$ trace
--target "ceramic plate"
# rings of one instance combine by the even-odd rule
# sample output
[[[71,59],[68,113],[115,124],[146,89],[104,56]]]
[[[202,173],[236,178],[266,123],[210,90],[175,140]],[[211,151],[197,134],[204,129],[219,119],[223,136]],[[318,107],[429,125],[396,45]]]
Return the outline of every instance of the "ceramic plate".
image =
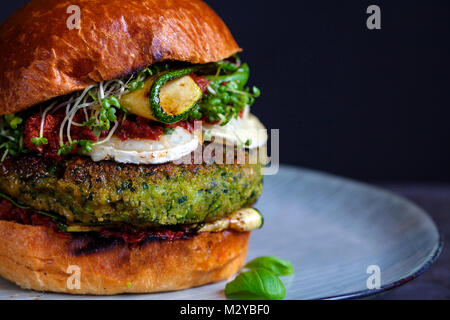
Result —
[[[437,258],[442,248],[442,242],[435,224],[426,213],[415,205],[390,193],[362,184],[329,175],[308,170],[283,166],[277,175],[266,177],[264,193],[257,205],[265,217],[265,224],[263,229],[253,233],[250,246],[248,259],[260,256],[274,255],[290,260],[295,267],[296,275],[283,279],[287,288],[287,299],[338,299],[364,297],[394,288],[417,277],[429,267]],[[225,282],[172,293],[137,295],[124,295],[105,298],[113,299],[225,299],[223,292]],[[106,297],[88,297],[53,294],[46,294],[23,290],[4,279],[0,279],[0,299],[102,299]],[[381,289],[368,289],[368,278],[378,276],[381,282]],[[371,274],[367,273],[369,267],[378,272]]]

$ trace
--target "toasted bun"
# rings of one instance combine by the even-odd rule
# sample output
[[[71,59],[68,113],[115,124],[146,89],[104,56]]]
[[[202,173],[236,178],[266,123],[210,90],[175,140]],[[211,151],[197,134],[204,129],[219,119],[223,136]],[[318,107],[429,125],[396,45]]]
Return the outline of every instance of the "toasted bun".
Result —
[[[227,27],[211,8],[199,0],[33,0],[8,19],[0,28],[0,115],[17,112],[55,97],[83,89],[94,83],[118,78],[144,68],[154,63],[169,60],[196,63],[205,63],[219,61],[232,55],[240,50]],[[67,23],[74,12],[67,9],[74,4],[81,9],[80,29],[69,29]]]
[[[242,267],[246,256],[249,233],[243,233],[228,231],[200,234],[187,240],[152,242],[139,246],[118,245],[103,251],[81,255],[75,255],[69,252],[68,247],[70,240],[59,236],[47,227],[28,226],[0,220],[0,275],[26,289],[74,294],[107,295],[126,293],[145,293],[171,291],[189,288],[228,279]],[[80,271],[80,289],[69,289],[67,283],[75,284],[69,266],[78,266]]]

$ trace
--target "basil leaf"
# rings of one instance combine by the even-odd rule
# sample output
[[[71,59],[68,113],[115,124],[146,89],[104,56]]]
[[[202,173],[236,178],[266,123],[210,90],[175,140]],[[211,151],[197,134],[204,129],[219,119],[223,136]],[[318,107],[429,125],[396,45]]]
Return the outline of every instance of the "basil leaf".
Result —
[[[286,290],[280,279],[274,274],[266,269],[256,269],[252,271],[241,273],[231,282],[226,285],[225,292],[226,296],[230,299],[241,300],[283,300],[286,294]]]
[[[288,276],[294,274],[294,269],[292,265],[289,261],[274,257],[267,256],[269,257],[260,257],[253,260],[245,265],[245,268],[252,270],[259,269],[266,269],[278,276]]]

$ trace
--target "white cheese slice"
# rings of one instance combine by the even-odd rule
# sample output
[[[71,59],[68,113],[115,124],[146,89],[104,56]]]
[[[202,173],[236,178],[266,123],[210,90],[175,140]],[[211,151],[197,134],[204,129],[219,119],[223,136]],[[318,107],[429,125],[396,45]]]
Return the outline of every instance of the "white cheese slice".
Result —
[[[219,124],[203,124],[204,137],[209,138],[209,136],[221,139],[224,144],[229,145],[234,145],[238,147],[244,147],[250,149],[258,148],[266,144],[268,139],[268,134],[266,129],[256,116],[246,112],[242,118],[232,119],[224,127]]]
[[[144,139],[131,139],[123,141],[116,137],[112,137],[109,141],[103,144],[95,145],[90,155],[93,161],[112,160],[122,163],[143,164],[160,164],[178,160],[191,153],[198,147],[201,138],[181,127],[176,127],[172,134],[162,136],[159,141]]]

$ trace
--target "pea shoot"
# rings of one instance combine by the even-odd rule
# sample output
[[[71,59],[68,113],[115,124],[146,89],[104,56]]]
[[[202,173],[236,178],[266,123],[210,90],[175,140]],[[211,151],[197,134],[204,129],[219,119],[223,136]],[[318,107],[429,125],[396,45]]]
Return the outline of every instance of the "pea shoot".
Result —
[[[48,143],[48,139],[44,137],[33,137],[31,140],[31,142],[35,144],[37,147],[41,147],[43,145],[47,145]]]
[[[158,63],[144,69],[138,73],[135,79],[131,81],[128,85],[128,91],[132,92],[138,90],[143,89],[145,85],[145,81],[147,78],[159,73],[163,72],[168,70],[170,66],[166,63]]]
[[[18,126],[23,123],[23,119],[14,115],[15,114],[8,114],[10,115],[5,115],[4,118],[7,123],[11,129],[15,130],[18,129]]]
[[[235,57],[236,63],[232,63],[228,61],[222,61],[215,64],[217,69],[215,76],[205,76],[209,81],[208,94],[204,96],[198,108],[194,109],[189,116],[190,119],[198,120],[204,118],[211,123],[218,122],[223,126],[227,124],[232,119],[237,118],[245,108],[253,105],[256,98],[260,96],[261,92],[257,87],[249,88],[245,86],[248,80],[250,71],[247,64],[240,65],[240,60]]]
[[[57,155],[59,156],[63,155],[67,155],[73,152],[73,151],[75,147],[78,143],[78,141],[76,140],[74,140],[69,143],[71,144],[66,144],[62,145],[58,151]]]
[[[120,110],[126,114],[129,112],[125,108],[121,106],[119,101],[114,95],[109,98],[102,99],[101,106],[97,116],[91,116],[88,121],[83,122],[83,126],[89,127],[93,132],[95,136],[100,137],[102,131],[106,131],[110,130],[111,126],[111,122],[115,122],[117,119],[117,110]]]
[[[82,149],[82,153],[84,154],[88,154],[88,153],[92,152],[94,143],[92,141],[88,140],[80,140],[79,145],[80,145]]]

